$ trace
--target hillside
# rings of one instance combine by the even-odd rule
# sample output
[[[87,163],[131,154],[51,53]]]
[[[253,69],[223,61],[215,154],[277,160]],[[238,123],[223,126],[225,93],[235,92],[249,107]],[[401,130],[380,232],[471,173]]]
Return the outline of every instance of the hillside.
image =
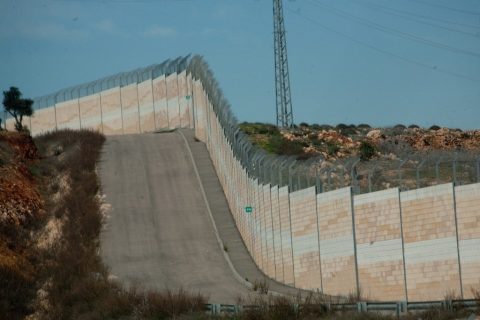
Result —
[[[440,128],[436,126],[426,129],[414,125],[407,127],[400,124],[390,128],[373,128],[366,124],[356,125],[340,124],[334,127],[327,125],[309,125],[305,123],[288,130],[280,130],[274,125],[259,123],[242,123],[239,128],[248,135],[252,143],[273,154],[295,156],[299,161],[317,157],[323,161],[316,162],[320,173],[320,178],[328,190],[352,184],[358,186],[360,192],[379,190],[398,185],[405,190],[454,180],[461,184],[475,182],[478,178],[478,158],[480,154],[480,130],[463,131],[459,129]]]

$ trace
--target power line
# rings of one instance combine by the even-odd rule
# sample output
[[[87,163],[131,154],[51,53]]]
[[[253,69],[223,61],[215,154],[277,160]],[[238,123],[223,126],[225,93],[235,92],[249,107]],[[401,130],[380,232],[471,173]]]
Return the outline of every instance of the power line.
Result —
[[[355,4],[359,5],[388,14],[412,21],[422,24],[441,29],[457,33],[473,37],[478,38],[480,37],[480,32],[474,33],[465,31],[444,26],[432,23],[419,19],[410,16],[403,13],[400,13],[393,9],[387,7],[372,3],[368,3],[356,1],[350,1]]]
[[[421,43],[423,44],[457,53],[468,55],[478,58],[480,58],[480,53],[464,49],[457,48],[449,45],[431,40],[409,33],[405,32],[376,23],[366,19],[355,16],[344,11],[312,0],[310,2],[315,5],[321,7],[325,8],[334,14],[348,20],[353,20],[358,23],[373,29],[397,36],[398,37]]]
[[[423,4],[428,6],[441,8],[456,12],[464,14],[479,16],[480,16],[480,12],[469,11],[456,8],[454,8],[436,3],[431,3],[427,1],[419,0],[410,0],[411,2],[415,2]]]
[[[379,7],[403,14],[416,17],[423,19],[442,23],[460,26],[463,27],[479,29],[480,25],[472,25],[470,24],[457,22],[440,18],[427,16],[420,14],[403,10],[398,9],[385,6],[377,4],[374,5],[378,7]]]
[[[429,70],[438,72],[450,75],[459,78],[475,82],[480,82],[480,78],[471,77],[466,75],[447,70],[412,59],[408,58],[386,50],[379,48],[368,43],[360,40],[354,37],[344,33],[322,24],[316,20],[304,15],[299,12],[286,7],[287,10],[294,14],[307,20],[323,29],[346,38],[355,43],[375,51],[383,54],[403,61]]]

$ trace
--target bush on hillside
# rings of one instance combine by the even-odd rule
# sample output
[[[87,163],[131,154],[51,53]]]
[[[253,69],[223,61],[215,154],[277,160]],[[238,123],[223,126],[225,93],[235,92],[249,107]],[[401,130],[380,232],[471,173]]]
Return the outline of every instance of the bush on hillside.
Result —
[[[376,150],[375,146],[371,143],[367,141],[362,141],[359,147],[359,155],[361,160],[366,161],[370,160],[375,154],[376,152]]]

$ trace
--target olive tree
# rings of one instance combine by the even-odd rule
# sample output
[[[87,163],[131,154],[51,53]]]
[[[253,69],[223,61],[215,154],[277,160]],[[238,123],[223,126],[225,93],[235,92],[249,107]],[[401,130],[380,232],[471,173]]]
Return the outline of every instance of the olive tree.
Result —
[[[13,117],[15,121],[15,127],[17,131],[21,131],[24,129],[22,123],[24,116],[31,116],[33,113],[33,100],[29,99],[23,99],[22,94],[18,88],[14,87],[10,87],[9,91],[4,91],[3,94],[4,96],[3,103],[5,111],[9,113]]]

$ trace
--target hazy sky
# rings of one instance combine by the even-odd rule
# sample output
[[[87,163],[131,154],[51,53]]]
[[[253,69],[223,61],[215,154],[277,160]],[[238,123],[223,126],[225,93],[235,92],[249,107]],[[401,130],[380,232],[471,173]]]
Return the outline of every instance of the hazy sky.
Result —
[[[464,128],[480,128],[480,0],[284,0],[294,119],[296,123],[367,123],[377,126],[402,124],[437,125]],[[204,55],[239,120],[275,122],[272,0],[266,0],[43,0],[0,0],[0,89],[5,90],[12,85],[19,87],[26,97],[37,97],[63,88],[191,53]]]

